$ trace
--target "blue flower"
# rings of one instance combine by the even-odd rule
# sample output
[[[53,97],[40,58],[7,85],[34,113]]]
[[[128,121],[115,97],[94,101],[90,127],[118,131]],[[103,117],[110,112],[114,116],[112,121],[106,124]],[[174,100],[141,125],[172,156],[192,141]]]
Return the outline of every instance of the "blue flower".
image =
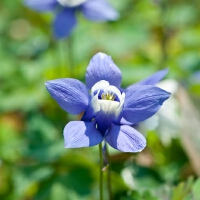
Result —
[[[81,10],[83,14],[87,19],[100,22],[102,21],[115,20],[119,17],[118,13],[105,1],[107,0],[24,0],[25,5],[30,8],[34,10],[43,12],[50,11],[55,11],[56,15],[53,24],[53,29],[55,37],[59,39],[61,38],[68,37],[77,23],[75,14],[77,10]]]
[[[109,56],[103,53],[97,53],[91,60],[87,68],[86,77],[86,86],[78,80],[70,78],[66,78],[58,79],[46,82],[47,89],[51,95],[65,111],[75,115],[83,113],[82,121],[72,121],[67,124],[64,129],[65,148],[71,148],[88,147],[96,145],[105,140],[108,144],[114,148],[124,152],[141,152],[146,145],[146,141],[142,134],[127,124],[123,124],[122,119],[133,124],[143,121],[156,113],[159,109],[165,100],[169,98],[171,94],[153,85],[149,85],[139,84],[133,85],[122,92],[120,88],[122,77],[121,72]],[[162,71],[151,77],[159,79],[167,72]],[[150,84],[154,83],[151,79]]]

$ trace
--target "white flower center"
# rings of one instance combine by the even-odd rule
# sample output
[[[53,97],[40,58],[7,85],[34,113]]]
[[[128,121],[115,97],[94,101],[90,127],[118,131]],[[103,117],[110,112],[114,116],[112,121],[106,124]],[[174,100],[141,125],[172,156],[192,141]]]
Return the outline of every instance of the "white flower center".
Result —
[[[88,0],[57,0],[62,6],[66,6],[71,7],[77,6],[87,1]]]
[[[94,85],[91,90],[92,99],[91,102],[93,108],[95,112],[102,111],[105,113],[110,114],[114,114],[116,118],[120,113],[123,107],[125,98],[125,93],[120,94],[122,93],[119,90],[119,89],[112,85],[109,85],[109,82],[105,81],[106,80],[101,80]]]

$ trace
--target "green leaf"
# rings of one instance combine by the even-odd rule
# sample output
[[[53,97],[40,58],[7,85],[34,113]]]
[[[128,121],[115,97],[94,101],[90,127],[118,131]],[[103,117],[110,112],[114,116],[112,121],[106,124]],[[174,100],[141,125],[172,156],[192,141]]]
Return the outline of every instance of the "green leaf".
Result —
[[[193,182],[194,184],[194,179],[195,178],[191,177],[185,182],[182,182],[177,185],[179,186],[177,186],[173,189],[172,198],[170,199],[175,200],[183,200],[189,193],[191,190]]]
[[[200,178],[198,179],[197,179],[192,187],[192,191],[194,199],[195,200],[199,200],[200,198]]]

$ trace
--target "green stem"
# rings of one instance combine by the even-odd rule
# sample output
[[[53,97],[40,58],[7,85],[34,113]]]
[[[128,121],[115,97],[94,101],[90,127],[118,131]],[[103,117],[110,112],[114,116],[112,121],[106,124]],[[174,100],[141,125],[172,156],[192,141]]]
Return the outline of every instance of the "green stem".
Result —
[[[70,77],[73,77],[74,75],[73,71],[74,73],[74,62],[73,47],[73,39],[71,34],[67,40],[68,50],[68,52],[69,70]]]
[[[98,199],[103,200],[103,171],[102,170],[103,166],[103,162],[102,149],[102,143],[100,143],[99,146],[99,150],[100,164],[100,177],[99,188],[99,192],[100,198]]]
[[[109,200],[112,200],[112,196],[111,181],[111,176],[110,163],[110,159],[108,149],[108,147],[106,147],[106,156],[108,161],[107,176],[107,183],[109,198]]]
[[[160,19],[162,20],[161,23],[161,38],[160,42],[162,55],[161,56],[159,68],[162,69],[165,65],[165,63],[168,57],[167,50],[167,45],[169,38],[169,34],[170,28],[166,23],[165,19],[164,18],[163,19],[164,13],[165,15],[169,8],[169,2],[171,0],[167,1],[162,1],[160,4],[161,10],[161,14]]]

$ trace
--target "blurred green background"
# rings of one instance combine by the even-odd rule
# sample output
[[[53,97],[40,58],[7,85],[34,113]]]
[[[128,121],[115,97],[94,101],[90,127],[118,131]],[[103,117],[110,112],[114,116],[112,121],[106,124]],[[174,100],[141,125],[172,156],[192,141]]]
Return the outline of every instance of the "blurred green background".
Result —
[[[116,64],[122,71],[123,79],[122,86],[125,87],[146,77],[161,69],[168,67],[169,71],[164,86],[173,92],[172,98],[150,123],[142,123],[139,128],[147,139],[147,147],[140,153],[134,154],[121,152],[110,149],[112,190],[114,200],[200,200],[200,194],[200,135],[200,23],[200,0],[110,0],[111,4],[118,10],[121,16],[119,20],[114,22],[98,23],[88,21],[78,12],[78,24],[72,34],[74,66],[73,74],[70,70],[68,39],[56,41],[52,36],[51,22],[53,18],[53,13],[41,14],[24,7],[21,0],[0,0],[0,7],[0,200],[89,200],[98,199],[98,182],[99,178],[98,157],[98,147],[78,149],[64,149],[64,142],[62,132],[64,127],[68,121],[77,119],[77,116],[72,116],[63,111],[50,96],[45,88],[44,81],[64,77],[74,77],[84,82],[86,68],[93,55],[98,52],[103,52],[111,56]],[[105,183],[104,194],[106,200],[108,197]],[[148,126],[157,123],[154,127]]]

